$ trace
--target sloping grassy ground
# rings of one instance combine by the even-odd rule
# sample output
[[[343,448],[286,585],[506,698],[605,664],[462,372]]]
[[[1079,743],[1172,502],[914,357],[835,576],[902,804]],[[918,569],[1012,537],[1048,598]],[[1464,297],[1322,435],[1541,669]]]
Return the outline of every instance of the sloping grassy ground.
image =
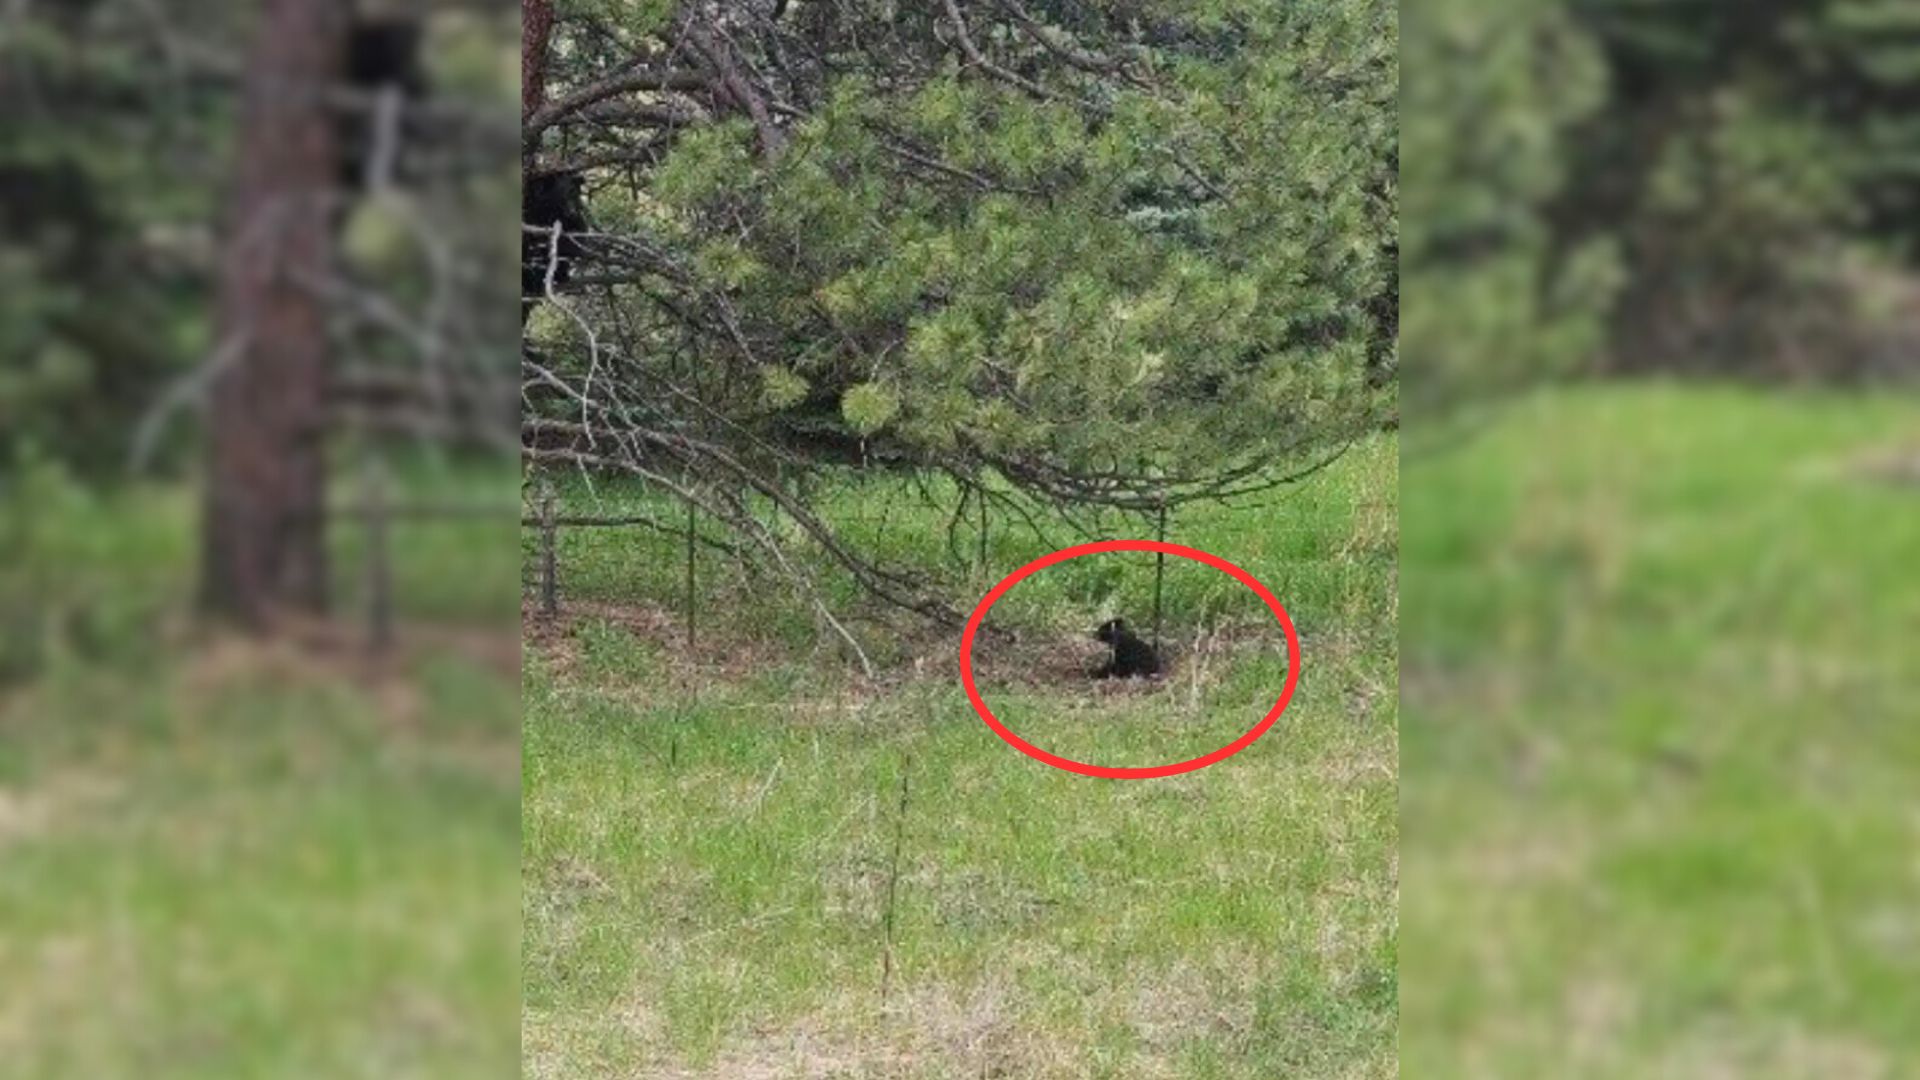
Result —
[[[1920,487],[1873,466],[1891,455],[1920,461],[1920,403],[1632,385],[1578,390],[1525,403],[1466,448],[1407,466],[1403,509],[1406,715],[1402,732],[1407,994],[1402,1043],[1407,1075],[1423,1077],[1632,1077],[1859,1078],[1920,1076],[1920,650]]]
[[[12,662],[0,686],[0,1075],[23,1078],[470,1077],[514,1075],[518,1046],[518,700],[512,675],[459,649],[418,648],[373,667],[355,652],[328,655],[190,635],[177,625],[191,564],[192,502],[183,491],[150,489],[97,497],[43,475],[9,505],[8,560],[0,572]],[[474,619],[510,604],[514,545],[495,524],[492,569],[474,527],[423,526],[400,561],[401,602]],[[491,600],[474,583],[500,581]]]
[[[1207,771],[1152,781],[1100,781],[1053,770],[1015,753],[974,717],[958,685],[951,639],[893,642],[863,626],[886,671],[879,685],[853,679],[849,661],[818,641],[801,608],[703,561],[697,647],[685,650],[677,606],[679,547],[632,533],[569,532],[561,556],[572,613],[554,627],[533,626],[525,686],[525,1052],[529,1076],[892,1077],[1383,1077],[1395,1074],[1394,444],[1382,439],[1267,508],[1186,514],[1169,537],[1214,551],[1254,572],[1288,604],[1306,641],[1305,672],[1292,709],[1262,742]],[[1076,675],[1074,648],[1109,610],[1146,619],[1152,557],[1094,556],[1021,586],[1006,601],[1023,643],[993,658],[986,697],[1022,736],[1057,752],[1105,764],[1148,764],[1192,756],[1244,732],[1277,696],[1286,665],[1277,627],[1223,576],[1198,565],[1168,567],[1168,635],[1188,649],[1164,690],[1098,693]],[[947,560],[943,516],[876,482],[831,496],[829,513],[935,576],[974,573]],[[1010,530],[990,535],[990,581],[1044,550]],[[603,508],[632,494],[600,487]]]

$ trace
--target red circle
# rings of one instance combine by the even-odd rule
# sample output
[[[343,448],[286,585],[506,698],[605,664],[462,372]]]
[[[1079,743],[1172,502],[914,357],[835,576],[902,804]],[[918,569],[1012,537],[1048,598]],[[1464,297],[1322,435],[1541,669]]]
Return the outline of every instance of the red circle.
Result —
[[[1122,779],[1143,779],[1176,775],[1205,768],[1241,751],[1265,734],[1284,712],[1296,688],[1302,662],[1296,628],[1278,599],[1247,571],[1206,551],[1175,544],[1148,540],[1109,540],[1073,546],[1044,555],[1011,573],[992,588],[973,611],[964,630],[958,652],[962,684],[976,712],[999,737],[1024,754],[1049,765],[1082,775]],[[1192,559],[1226,573],[1254,592],[1273,612],[1284,632],[1288,649],[1288,674],[1277,702],[1256,725],[1228,745],[1192,759],[1163,765],[1139,767],[1098,766],[1061,757],[1027,743],[1001,723],[986,705],[976,685],[972,665],[973,642],[988,610],[1012,587],[1039,570],[1080,556],[1111,551],[1138,551],[1160,553]]]

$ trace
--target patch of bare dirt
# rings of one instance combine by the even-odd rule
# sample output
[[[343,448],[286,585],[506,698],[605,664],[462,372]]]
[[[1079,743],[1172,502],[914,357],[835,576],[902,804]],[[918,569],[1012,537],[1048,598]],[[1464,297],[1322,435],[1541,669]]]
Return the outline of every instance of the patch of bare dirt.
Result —
[[[93,773],[68,772],[45,778],[27,787],[0,786],[0,851],[4,851],[11,843],[33,839],[87,815],[102,811],[120,795],[120,786],[108,777]]]
[[[646,1067],[641,1075],[680,1080],[842,1080],[935,1074],[1001,1080],[1082,1075],[1084,1062],[1071,1048],[1023,1018],[1013,993],[995,981],[961,994],[946,987],[908,990],[876,1013],[870,1003],[846,1002],[836,1015],[824,1015],[794,1024],[751,1032],[724,1050],[710,1066],[698,1069],[662,1062]]]
[[[578,629],[584,624],[598,622],[618,627],[644,643],[655,646],[676,677],[726,680],[743,678],[760,673],[792,657],[780,643],[754,639],[704,624],[695,628],[693,646],[689,649],[684,621],[675,614],[655,605],[589,600],[567,602],[555,616],[544,615],[532,601],[522,605],[524,640],[560,671],[571,672],[579,661]]]
[[[250,678],[265,677],[294,684],[348,681],[356,684],[380,686],[415,669],[422,660],[437,656],[455,655],[506,678],[518,679],[521,646],[519,638],[507,630],[406,621],[395,626],[393,642],[385,648],[374,647],[364,626],[347,620],[283,616],[262,636],[225,632],[205,634],[195,646],[184,683],[191,689],[208,689]]]
[[[648,1003],[628,1002],[622,1018],[640,1017],[626,1028],[649,1044],[655,1058],[633,1075],[691,1080],[835,1080],[934,1075],[1009,1080],[1055,1080],[1088,1075],[1082,1046],[1090,1033],[1074,1025],[1050,1028],[1035,1016],[1037,1006],[1006,977],[991,977],[971,988],[940,984],[907,986],[882,1005],[866,995],[848,995],[819,1013],[795,1022],[763,1026],[734,1037],[710,1065],[697,1069],[676,1061],[667,1048],[656,1010]],[[1122,1021],[1139,1037],[1141,1051],[1129,1061],[1129,1076],[1152,1080],[1183,1075],[1177,1063],[1181,1047],[1199,1038],[1231,1045],[1245,1038],[1252,1025],[1248,968],[1193,965],[1146,973],[1129,983],[1090,987],[1092,1010]],[[1069,957],[1035,956],[1021,961],[1058,968],[1075,962]]]
[[[1907,445],[1874,451],[1860,458],[1855,465],[1856,471],[1870,479],[1907,486],[1920,486],[1920,445]]]
[[[1088,635],[1065,633],[1022,633],[1010,642],[978,642],[974,654],[976,677],[982,682],[1016,686],[1072,688],[1104,696],[1148,694],[1210,680],[1211,675],[1239,657],[1277,647],[1277,631],[1270,627],[1233,626],[1181,638],[1166,638],[1161,647],[1164,670],[1160,677],[1151,679],[1092,680],[1088,674],[1108,657],[1108,647]]]
[[[520,638],[509,630],[408,622],[396,626],[393,646],[378,652],[371,649],[363,627],[337,620],[282,620],[268,636],[252,636],[233,632],[203,633],[182,652],[178,692],[185,700],[185,718],[205,712],[203,707],[236,686],[264,686],[295,693],[350,687],[373,703],[369,716],[389,734],[432,746],[435,758],[461,761],[485,776],[518,777],[520,765],[518,744],[482,734],[469,739],[429,730],[429,703],[419,675],[426,660],[455,656],[501,677],[505,693],[519,680]]]
[[[1042,686],[1078,685],[1083,687],[1090,684],[1089,671],[1100,664],[1108,653],[1108,647],[1086,635],[1026,632],[1009,641],[982,639],[976,641],[973,657],[975,675],[979,681],[1007,685]]]
[[[1108,647],[1085,632],[1033,627],[977,636],[972,654],[976,680],[983,685],[1065,690],[1104,698],[1147,695],[1211,682],[1213,675],[1248,654],[1284,648],[1272,624],[1236,624],[1181,637],[1168,636],[1161,648],[1167,672],[1157,679],[1092,680],[1088,674],[1108,656]],[[675,682],[682,685],[743,679],[796,660],[792,648],[780,642],[748,637],[735,627],[700,625],[690,650],[681,613],[650,604],[586,600],[567,602],[555,616],[544,615],[533,600],[522,604],[523,633],[527,648],[563,676],[576,673],[581,659],[580,628],[589,623],[610,625],[653,647]],[[861,678],[835,642],[824,636],[816,651],[848,675],[846,706],[851,707],[918,679],[949,676],[957,670],[958,634],[917,623],[881,624],[875,632],[887,635],[891,651],[872,679]]]

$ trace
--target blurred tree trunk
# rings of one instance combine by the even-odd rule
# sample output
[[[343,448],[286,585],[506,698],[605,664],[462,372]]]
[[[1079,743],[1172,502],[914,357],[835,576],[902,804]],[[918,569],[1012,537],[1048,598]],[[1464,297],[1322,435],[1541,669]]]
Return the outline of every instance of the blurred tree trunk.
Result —
[[[276,611],[320,612],[326,604],[323,437],[328,345],[325,311],[315,283],[329,273],[333,243],[328,195],[337,167],[334,127],[320,92],[341,70],[350,0],[264,0],[244,83],[235,181],[227,201],[217,312],[218,352],[210,425],[211,460],[202,545],[202,605],[210,612],[260,630]]]

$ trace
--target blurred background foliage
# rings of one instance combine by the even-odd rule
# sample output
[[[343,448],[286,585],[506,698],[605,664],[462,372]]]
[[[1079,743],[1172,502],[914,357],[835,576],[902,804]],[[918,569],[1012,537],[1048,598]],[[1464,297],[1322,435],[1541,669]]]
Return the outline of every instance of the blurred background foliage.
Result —
[[[134,428],[165,382],[199,358],[208,330],[203,281],[211,266],[214,198],[222,186],[232,108],[231,96],[220,84],[187,76],[160,63],[130,5],[73,4],[51,9],[18,4],[0,34],[0,95],[10,104],[0,112],[0,358],[0,467],[14,462],[30,447],[94,477],[124,469]],[[203,5],[193,15],[213,40],[241,33],[243,21],[233,5]]]
[[[14,4],[0,18],[0,229],[0,468],[29,448],[90,480],[124,481],[136,444],[159,437],[138,464],[152,472],[179,475],[194,442],[190,424],[158,425],[165,407],[197,389],[180,381],[201,365],[211,347],[210,295],[222,198],[230,188],[237,81],[255,8],[212,0],[84,0]],[[409,217],[445,229],[445,215],[475,202],[509,216],[511,162],[494,159],[492,174],[474,170],[475,147],[439,148],[431,192],[398,190],[355,207],[342,227],[348,266],[401,299],[425,291],[420,251],[407,230]],[[452,108],[505,111],[517,90],[517,55],[504,43],[505,20],[483,0],[432,2],[363,5],[426,16],[424,64],[435,95]],[[505,281],[491,284],[495,340],[511,335]],[[494,266],[504,265],[511,230],[490,230]],[[445,174],[460,167],[470,174],[452,184]]]
[[[1916,373],[1914,324],[1920,305],[1912,271],[1920,252],[1920,119],[1920,9],[1897,0],[1780,0],[1757,4],[1649,3],[1642,0],[1437,0],[1406,12],[1408,206],[1405,275],[1415,283],[1405,302],[1408,392],[1415,406],[1445,407],[1557,375],[1600,372],[1686,372],[1795,380],[1911,379]]]
[[[138,656],[147,650],[154,612],[154,590],[116,577],[117,570],[143,566],[142,579],[179,580],[187,568],[132,558],[122,567],[90,559],[84,549],[150,530],[114,530],[99,501],[128,484],[130,456],[141,419],[156,408],[168,383],[185,375],[208,349],[215,204],[229,156],[234,96],[220,82],[189,78],[160,62],[150,25],[131,4],[16,5],[0,25],[0,134],[0,557],[8,567],[0,573],[0,686],[26,679],[59,654]],[[245,24],[230,4],[196,8],[210,40],[237,40]],[[178,443],[158,455],[158,465],[177,472],[184,460]],[[89,629],[97,622],[129,627],[114,643]]]
[[[10,1077],[511,1076],[517,1069],[518,704],[513,532],[507,515],[411,528],[392,558],[400,618],[445,634],[410,636],[376,656],[354,632],[306,646],[246,640],[191,621],[201,451],[223,218],[233,190],[240,74],[259,5],[210,0],[20,0],[0,5],[0,1074]],[[493,246],[497,271],[461,281],[496,298],[461,326],[509,358],[513,336],[505,273],[512,228],[485,220],[511,221],[514,163],[510,145],[485,173],[462,144],[445,176],[362,203],[349,218],[342,276],[406,314],[428,293],[414,226],[466,254]],[[512,133],[517,73],[513,12],[477,3],[445,6],[432,18],[433,71],[446,103]],[[326,444],[342,460],[379,450],[406,494],[510,496],[514,475],[504,456],[342,428]],[[413,354],[340,318],[341,353],[400,365]],[[334,529],[335,562],[357,580],[359,531]],[[360,580],[338,582],[339,607],[360,607]],[[446,223],[480,221],[470,248]]]
[[[215,370],[213,301],[225,199],[232,189],[239,78],[256,10],[216,0],[92,0],[80,3],[20,3],[0,16],[0,240],[0,562],[0,671],[30,672],[85,637],[87,655],[135,657],[151,648],[154,621],[167,606],[188,604],[191,545],[170,565],[88,560],[85,551],[114,541],[114,520],[139,535],[163,497],[183,504],[163,513],[186,524],[205,441],[199,413]],[[472,272],[487,260],[504,270],[512,230],[473,225],[478,208],[507,220],[513,196],[513,162],[468,133],[439,141],[405,182],[353,204],[340,219],[341,276],[360,291],[333,316],[341,369],[384,375],[412,371],[422,352],[503,356],[513,335],[506,282]],[[369,8],[424,16],[427,76],[442,107],[510,132],[518,75],[509,11],[456,0],[447,4],[368,4]],[[484,488],[474,475],[492,468],[494,497],[505,493],[502,452],[441,440],[436,430],[393,432],[350,417],[335,420],[328,444],[338,463],[389,455],[412,490]],[[83,629],[94,621],[126,627],[117,647]],[[506,610],[496,596],[466,612]],[[498,435],[512,430],[503,415],[488,420]],[[388,325],[369,328],[375,310]]]

